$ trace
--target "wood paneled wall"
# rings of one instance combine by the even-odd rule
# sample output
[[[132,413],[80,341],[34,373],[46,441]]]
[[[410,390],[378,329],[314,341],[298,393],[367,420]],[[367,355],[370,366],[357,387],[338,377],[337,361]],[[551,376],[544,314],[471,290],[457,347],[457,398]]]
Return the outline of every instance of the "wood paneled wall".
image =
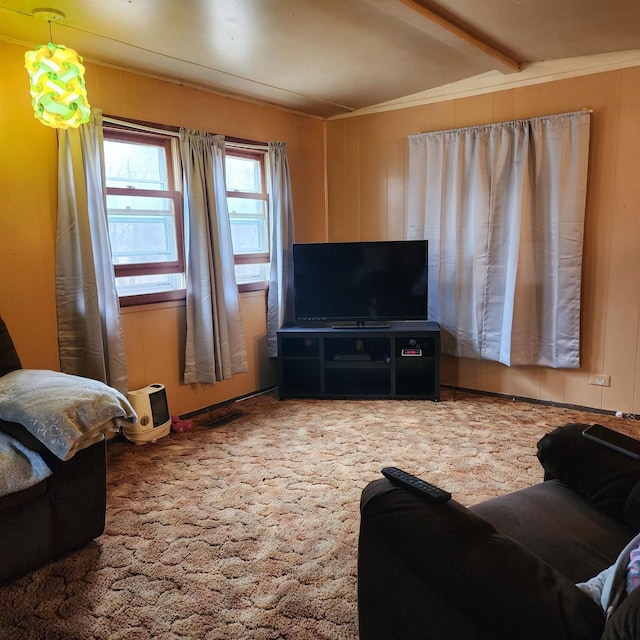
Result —
[[[640,413],[640,152],[640,68],[636,67],[409,108],[327,121],[328,239],[337,240],[403,239],[407,168],[407,138],[408,134],[566,112],[586,108],[593,109],[583,268],[581,369],[577,370],[557,370],[540,367],[507,367],[493,362],[445,357],[442,364],[442,382],[460,387],[615,411]],[[589,375],[598,373],[611,375],[611,387],[590,386]]]
[[[26,48],[0,40],[4,72],[0,119],[0,313],[8,324],[25,368],[58,369],[54,276],[57,184],[56,132],[33,119],[24,62]],[[324,158],[324,123],[320,120],[258,103],[237,99],[88,62],[86,78],[90,103],[109,115],[191,128],[255,140],[286,142],[292,183],[296,236],[299,241],[321,241],[326,239]],[[249,372],[215,385],[181,385],[185,323],[183,304],[150,305],[124,309],[122,316],[131,390],[155,382],[166,384],[171,414],[183,414],[276,384],[276,366],[266,358],[266,301],[264,292],[241,295],[241,306],[250,366]]]
[[[205,130],[257,140],[281,140],[287,143],[292,180],[297,241],[403,239],[407,164],[407,136],[411,133],[543,115],[585,108],[593,109],[589,179],[584,254],[582,310],[582,364],[580,370],[555,370],[538,367],[507,367],[491,362],[443,358],[443,382],[456,386],[603,409],[640,413],[640,120],[640,68],[636,67],[467,98],[326,122],[257,103],[232,98],[91,63],[86,65],[90,102],[107,114]],[[27,75],[23,68],[24,47],[0,40],[0,53],[4,62],[3,99],[0,103],[0,313],[9,325],[25,367],[58,369],[54,283],[56,198],[56,133],[33,119],[29,102]],[[167,384],[171,413],[186,413],[276,383],[275,367],[265,356],[265,295],[260,293],[242,295],[242,310],[251,371],[214,386],[183,386],[181,382],[184,306],[180,304],[151,305],[124,310],[123,321],[132,389],[157,381]],[[589,374],[611,375],[611,387],[589,386]]]

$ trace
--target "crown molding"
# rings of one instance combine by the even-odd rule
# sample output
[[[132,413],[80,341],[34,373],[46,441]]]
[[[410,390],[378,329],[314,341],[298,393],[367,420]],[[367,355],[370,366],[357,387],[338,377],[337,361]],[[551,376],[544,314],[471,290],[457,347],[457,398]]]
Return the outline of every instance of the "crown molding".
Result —
[[[627,51],[533,63],[524,66],[521,72],[506,75],[493,71],[428,90],[328,118],[328,120],[336,120],[425,105],[528,86],[637,66],[640,66],[640,50]]]

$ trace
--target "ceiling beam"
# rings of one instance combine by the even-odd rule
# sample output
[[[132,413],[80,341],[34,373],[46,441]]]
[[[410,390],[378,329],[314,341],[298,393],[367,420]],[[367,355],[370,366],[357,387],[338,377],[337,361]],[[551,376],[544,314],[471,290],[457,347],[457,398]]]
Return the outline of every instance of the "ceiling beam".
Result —
[[[374,4],[403,21],[410,24],[427,35],[434,38],[461,53],[476,58],[480,55],[484,58],[489,68],[505,73],[513,73],[521,70],[521,63],[488,42],[481,39],[464,28],[415,0],[369,0]]]

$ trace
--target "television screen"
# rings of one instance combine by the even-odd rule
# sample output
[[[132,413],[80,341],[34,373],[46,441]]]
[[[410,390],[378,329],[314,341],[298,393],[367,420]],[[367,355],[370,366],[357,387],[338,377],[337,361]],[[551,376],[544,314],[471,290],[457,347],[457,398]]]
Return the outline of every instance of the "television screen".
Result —
[[[295,321],[330,321],[365,322],[369,320],[427,320],[427,266],[428,248],[426,240],[410,241],[389,241],[293,244],[295,304]]]

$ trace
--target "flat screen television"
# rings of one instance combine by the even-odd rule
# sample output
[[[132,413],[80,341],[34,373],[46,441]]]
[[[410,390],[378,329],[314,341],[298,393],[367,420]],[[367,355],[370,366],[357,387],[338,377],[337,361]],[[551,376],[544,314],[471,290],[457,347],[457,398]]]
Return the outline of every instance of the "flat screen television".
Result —
[[[372,322],[379,324],[385,321],[427,320],[427,274],[428,244],[426,240],[386,241],[293,244],[294,281],[294,305],[296,322],[312,322],[316,321],[351,324],[362,326]]]

